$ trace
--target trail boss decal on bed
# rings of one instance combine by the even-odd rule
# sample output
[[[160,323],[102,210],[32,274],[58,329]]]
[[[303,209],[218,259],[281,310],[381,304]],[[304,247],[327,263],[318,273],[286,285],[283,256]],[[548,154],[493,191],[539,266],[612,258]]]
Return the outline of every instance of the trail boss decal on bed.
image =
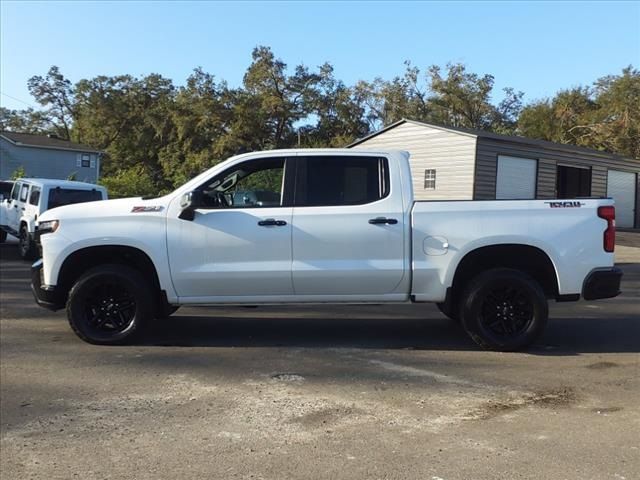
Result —
[[[549,201],[551,202],[546,202],[544,203],[549,204],[550,208],[579,208],[585,205],[585,204],[578,201]]]
[[[131,211],[131,213],[153,212],[159,212],[163,210],[163,206],[134,206]]]

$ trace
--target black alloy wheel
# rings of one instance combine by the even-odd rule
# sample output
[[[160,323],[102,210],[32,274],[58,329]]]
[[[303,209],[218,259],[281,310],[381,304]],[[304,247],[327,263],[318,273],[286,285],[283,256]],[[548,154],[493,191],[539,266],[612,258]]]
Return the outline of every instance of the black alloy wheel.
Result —
[[[67,316],[71,327],[80,338],[90,343],[107,345],[125,343],[133,339],[153,317],[153,303],[157,297],[149,283],[140,272],[127,266],[115,264],[99,265],[88,271],[78,279],[70,290],[67,305]]]
[[[523,333],[534,319],[534,308],[532,300],[525,289],[519,286],[503,286],[498,287],[491,291],[487,292],[481,307],[481,320],[483,327],[500,337],[510,337]]]
[[[93,290],[87,294],[85,302],[85,313],[88,323],[88,327],[97,333],[108,333],[110,334],[123,332],[130,328],[135,316],[136,308],[136,304],[135,299],[128,290],[121,285],[114,282],[106,282],[102,284],[95,286]]]
[[[544,330],[548,319],[548,305],[546,296],[538,282],[524,272],[506,268],[500,268],[483,272],[470,281],[462,296],[461,320],[463,327],[476,343],[485,349],[503,351],[513,351],[522,349],[532,344]]]

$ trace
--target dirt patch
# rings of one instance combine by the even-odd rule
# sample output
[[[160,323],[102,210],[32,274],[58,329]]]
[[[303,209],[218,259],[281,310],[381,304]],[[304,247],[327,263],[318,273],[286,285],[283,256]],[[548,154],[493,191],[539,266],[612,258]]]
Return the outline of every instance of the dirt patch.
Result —
[[[271,375],[271,378],[278,381],[292,383],[299,383],[304,381],[305,377],[299,374],[295,373],[278,373]]]
[[[467,419],[472,420],[487,420],[503,414],[516,411],[527,407],[550,408],[559,408],[568,406],[576,402],[576,395],[573,389],[565,387],[558,389],[531,393],[501,401],[490,401],[470,413]]]
[[[326,408],[308,413],[298,417],[291,419],[291,422],[300,424],[307,428],[315,428],[326,427],[328,426],[349,418],[353,419],[365,414],[366,412],[354,406],[348,407],[340,406],[336,407]]]
[[[591,411],[598,414],[605,414],[618,412],[624,409],[621,407],[617,407],[613,406],[615,407],[601,407],[593,408]]]
[[[605,362],[598,362],[587,365],[586,368],[594,370],[608,369],[620,366],[617,363],[604,361]]]

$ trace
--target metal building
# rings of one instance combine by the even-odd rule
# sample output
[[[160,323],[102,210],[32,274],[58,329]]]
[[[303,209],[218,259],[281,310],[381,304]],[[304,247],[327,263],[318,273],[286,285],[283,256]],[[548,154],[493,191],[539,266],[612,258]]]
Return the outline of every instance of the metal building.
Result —
[[[640,227],[640,160],[628,158],[576,146],[476,130],[446,127],[404,119],[351,144],[351,148],[397,149],[410,151],[415,198],[425,200],[544,199],[601,196],[613,197],[616,202],[616,222],[619,227]]]

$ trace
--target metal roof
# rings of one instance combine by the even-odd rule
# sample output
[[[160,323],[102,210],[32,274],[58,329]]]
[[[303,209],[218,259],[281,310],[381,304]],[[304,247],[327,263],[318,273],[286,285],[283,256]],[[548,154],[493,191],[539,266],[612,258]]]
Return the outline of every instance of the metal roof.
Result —
[[[391,129],[405,123],[410,123],[415,125],[428,127],[467,136],[490,139],[499,141],[531,145],[546,149],[566,151],[578,153],[623,160],[634,160],[627,157],[602,151],[587,148],[569,144],[564,144],[548,141],[512,135],[506,135],[480,130],[456,127],[452,127],[433,124],[407,119],[401,119],[376,132],[355,141],[347,146],[350,148]]]
[[[100,151],[92,147],[62,139],[58,137],[38,134],[22,133],[10,131],[2,131],[0,134],[1,137],[18,146],[41,148],[47,148],[61,150],[65,150],[100,153]]]

